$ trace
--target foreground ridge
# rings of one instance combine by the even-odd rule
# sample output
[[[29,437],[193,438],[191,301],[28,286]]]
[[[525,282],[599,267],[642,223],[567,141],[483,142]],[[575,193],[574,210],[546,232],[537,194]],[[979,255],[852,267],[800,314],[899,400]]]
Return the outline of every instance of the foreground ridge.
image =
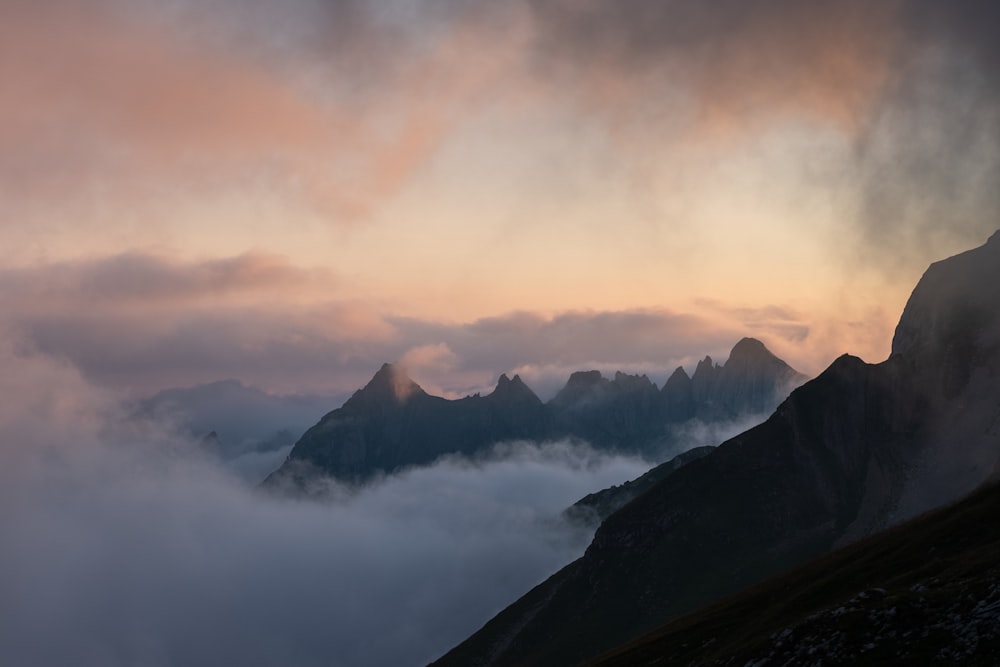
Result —
[[[689,462],[605,518],[584,556],[540,584],[435,663],[439,665],[570,665],[585,661],[649,632],[666,622],[928,510],[956,501],[996,475],[1000,467],[1000,236],[996,235],[985,245],[932,265],[918,284],[901,317],[891,358],[876,365],[845,354],[818,377],[795,390],[765,422],[727,441],[702,458]]]
[[[902,664],[997,665],[1000,661],[1000,486],[994,483],[954,505],[937,510],[839,550],[706,609],[687,615],[588,664],[597,667],[644,665],[695,665],[834,664],[869,665]]]

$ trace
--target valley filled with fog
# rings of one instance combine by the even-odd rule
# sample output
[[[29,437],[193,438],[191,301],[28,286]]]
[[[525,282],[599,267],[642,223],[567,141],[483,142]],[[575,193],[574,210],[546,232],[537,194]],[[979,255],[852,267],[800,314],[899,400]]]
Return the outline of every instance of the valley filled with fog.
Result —
[[[286,500],[267,495],[160,423],[132,419],[113,396],[90,385],[70,366],[8,344],[3,348],[0,378],[7,401],[0,408],[0,529],[6,540],[0,556],[0,661],[7,664],[150,665],[284,664],[393,665],[425,663],[468,635],[499,610],[584,551],[592,531],[565,523],[560,512],[585,494],[636,477],[650,466],[639,459],[600,454],[580,443],[507,443],[474,460],[452,458],[376,481],[358,490],[332,485],[326,502]]]

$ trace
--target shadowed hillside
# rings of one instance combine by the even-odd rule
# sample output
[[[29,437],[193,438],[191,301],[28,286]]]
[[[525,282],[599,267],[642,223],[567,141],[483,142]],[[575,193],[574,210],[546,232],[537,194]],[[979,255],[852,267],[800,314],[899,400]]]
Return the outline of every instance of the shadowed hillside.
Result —
[[[769,580],[723,602],[681,618],[588,664],[598,667],[657,665],[688,665],[807,664],[815,662],[864,666],[954,664],[992,666],[1000,663],[1000,487],[994,484],[947,508],[930,513],[839,550],[788,573]]]
[[[930,266],[903,311],[890,359],[874,366],[847,355],[836,360],[823,374],[794,391],[766,422],[726,442],[706,456],[679,468],[603,521],[585,555],[521,598],[440,660],[436,665],[566,665],[585,660],[647,632],[664,622],[933,507],[955,501],[988,479],[1000,461],[1000,232],[985,245]]]

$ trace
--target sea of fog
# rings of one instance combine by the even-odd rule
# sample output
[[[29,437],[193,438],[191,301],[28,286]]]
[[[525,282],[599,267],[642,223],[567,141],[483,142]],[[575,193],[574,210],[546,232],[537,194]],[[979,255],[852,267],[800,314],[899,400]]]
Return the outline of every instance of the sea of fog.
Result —
[[[583,495],[641,474],[649,465],[641,460],[600,454],[583,445],[567,443],[508,443],[473,461],[455,457],[380,480],[359,490],[337,489],[327,502],[280,500],[266,495],[159,424],[130,420],[116,398],[88,384],[73,367],[6,344],[0,355],[0,531],[0,665],[244,665],[417,665],[426,663],[469,635],[499,610],[583,552],[592,534],[561,521],[560,512]]]

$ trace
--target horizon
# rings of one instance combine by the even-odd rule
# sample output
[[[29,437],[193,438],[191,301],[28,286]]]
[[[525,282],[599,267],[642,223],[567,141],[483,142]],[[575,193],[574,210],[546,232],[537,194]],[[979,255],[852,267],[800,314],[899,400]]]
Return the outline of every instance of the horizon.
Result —
[[[598,368],[582,367],[575,370],[571,370],[560,385],[545,385],[541,391],[516,373],[500,372],[493,383],[466,393],[457,393],[435,387],[431,388],[439,393],[430,392],[408,366],[399,361],[385,361],[378,365],[378,369],[372,372],[368,379],[345,396],[338,394],[329,394],[329,396],[346,401],[354,393],[362,389],[387,367],[395,371],[400,371],[423,390],[430,394],[450,400],[456,400],[476,395],[487,395],[496,389],[505,376],[510,382],[517,378],[523,383],[544,402],[551,400],[560,388],[564,387],[570,380],[571,376],[579,373],[598,372],[604,380],[613,381],[618,373],[631,377],[646,378],[658,390],[662,390],[666,379],[680,369],[689,378],[695,374],[698,364],[707,359],[711,360],[714,366],[719,367],[723,366],[729,361],[729,356],[723,359],[705,355],[686,367],[682,366],[658,369],[648,372],[629,373],[618,368]],[[272,393],[262,388],[247,383],[238,378],[226,378],[182,387],[171,387],[162,389],[144,398],[151,398],[163,392],[179,391],[187,391],[219,385],[234,383],[245,389],[256,390],[275,398],[313,397],[320,395],[302,392],[284,393]],[[747,336],[736,342],[733,347],[746,340],[761,342],[757,339]],[[812,378],[792,368],[807,380]],[[765,345],[765,350],[774,355]]]
[[[497,372],[492,382],[470,389],[446,389],[434,383],[434,378],[428,384],[420,380],[421,367],[410,367],[400,360],[377,362],[369,370],[369,375],[352,392],[361,388],[371,380],[382,366],[387,365],[403,370],[411,379],[423,389],[430,388],[440,393],[433,394],[452,400],[495,389],[502,375],[512,380],[516,377],[538,393],[528,380],[524,379],[516,370]],[[698,363],[710,356],[715,365],[724,365],[729,356],[721,357],[708,354],[701,357],[697,357],[685,364],[672,367],[659,367],[648,370],[641,368],[633,373],[612,364],[601,364],[600,368],[583,365],[578,368],[567,370],[567,375],[561,378],[563,385],[574,373],[594,371],[601,373],[602,378],[612,380],[615,374],[619,372],[632,377],[646,377],[660,390],[665,379],[677,370],[682,370],[688,377],[693,376]],[[257,390],[270,396],[287,398],[324,395],[337,396],[342,394],[303,391],[273,392],[264,387],[249,383],[238,377],[226,377],[199,383],[180,386],[158,387],[145,394],[134,396],[132,400],[143,400],[164,392],[179,390],[189,390],[231,383],[235,383],[246,389]],[[552,376],[545,379],[551,382],[560,381],[559,377]],[[473,393],[455,393],[469,390]],[[661,382],[654,378],[665,378]]]

